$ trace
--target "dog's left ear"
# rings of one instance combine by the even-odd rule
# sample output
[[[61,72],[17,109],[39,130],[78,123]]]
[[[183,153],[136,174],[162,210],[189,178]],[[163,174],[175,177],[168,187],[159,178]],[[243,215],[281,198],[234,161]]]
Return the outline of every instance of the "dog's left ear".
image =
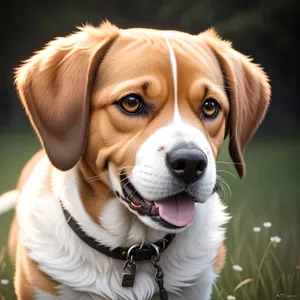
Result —
[[[73,167],[79,160],[85,148],[88,134],[91,92],[96,72],[103,57],[119,33],[119,29],[107,22],[98,27],[86,26],[78,32],[66,37],[59,38],[49,43],[46,47],[24,63],[16,72],[16,85],[22,102],[33,126],[52,164],[60,170],[67,170]]]
[[[266,112],[269,104],[271,91],[270,90],[269,79],[261,67],[251,62],[251,59],[234,50],[229,42],[223,40],[211,29],[199,35],[202,41],[206,43],[215,56],[220,66],[223,76],[225,88],[230,102],[230,117],[228,130],[230,135],[229,152],[241,179],[245,174],[245,164],[243,154],[247,144],[250,140],[264,118]]]

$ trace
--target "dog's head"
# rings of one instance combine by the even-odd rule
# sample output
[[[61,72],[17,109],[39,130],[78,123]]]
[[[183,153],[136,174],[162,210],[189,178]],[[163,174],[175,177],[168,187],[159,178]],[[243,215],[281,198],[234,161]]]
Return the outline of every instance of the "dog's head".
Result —
[[[229,43],[220,39],[212,29],[198,35],[170,31],[162,31],[146,29],[121,30],[107,22],[97,28],[88,26],[73,35],[55,40],[25,63],[17,72],[16,82],[23,104],[52,164],[60,170],[68,170],[80,162],[82,174],[86,178],[96,176],[97,182],[109,186],[123,203],[146,224],[155,229],[171,231],[181,230],[191,223],[195,215],[195,202],[204,203],[213,192],[216,182],[216,161],[225,136],[230,135],[229,151],[240,177],[244,177],[245,169],[243,153],[247,144],[264,117],[270,99],[270,89],[267,77],[260,67],[254,64],[246,57],[233,49]]]

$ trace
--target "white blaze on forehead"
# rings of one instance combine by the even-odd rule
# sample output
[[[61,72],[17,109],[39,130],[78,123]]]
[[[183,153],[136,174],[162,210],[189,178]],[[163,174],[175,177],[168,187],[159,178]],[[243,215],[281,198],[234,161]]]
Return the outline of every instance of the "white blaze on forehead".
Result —
[[[167,37],[165,38],[167,46],[169,50],[171,66],[172,71],[172,75],[174,91],[174,117],[173,121],[174,125],[178,125],[182,124],[182,121],[179,113],[178,102],[178,84],[177,67],[177,63],[174,51]]]

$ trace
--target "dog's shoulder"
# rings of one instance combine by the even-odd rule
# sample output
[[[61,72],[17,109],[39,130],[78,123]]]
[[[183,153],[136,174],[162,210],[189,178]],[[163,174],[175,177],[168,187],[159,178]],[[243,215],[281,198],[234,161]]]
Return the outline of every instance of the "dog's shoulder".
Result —
[[[17,183],[17,191],[21,191],[25,183],[29,177],[35,167],[40,160],[45,154],[44,150],[40,150],[34,154],[25,165],[22,170]],[[17,248],[19,232],[18,220],[17,220],[16,216],[15,216],[12,222],[8,242],[9,255],[12,261],[16,263]]]

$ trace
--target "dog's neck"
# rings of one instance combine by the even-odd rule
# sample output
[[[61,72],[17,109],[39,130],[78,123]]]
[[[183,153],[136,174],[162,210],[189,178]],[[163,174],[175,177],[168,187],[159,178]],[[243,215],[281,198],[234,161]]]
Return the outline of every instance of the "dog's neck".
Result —
[[[152,243],[164,237],[166,233],[152,229],[146,226],[116,198],[115,198],[107,185],[96,177],[89,180],[90,173],[85,169],[83,173],[82,169],[83,165],[79,165],[68,171],[64,172],[54,169],[52,178],[53,186],[53,190],[56,196],[62,202],[64,206],[76,220],[84,231],[89,235],[94,237],[100,243],[112,248],[119,247],[129,247],[137,243]]]
[[[78,191],[83,205],[85,210],[95,223],[101,225],[100,218],[99,218],[101,214],[104,209],[106,202],[116,197],[106,181],[106,179],[108,172],[97,173],[94,168],[90,165],[86,159],[82,158],[78,164],[77,173],[77,177]]]

